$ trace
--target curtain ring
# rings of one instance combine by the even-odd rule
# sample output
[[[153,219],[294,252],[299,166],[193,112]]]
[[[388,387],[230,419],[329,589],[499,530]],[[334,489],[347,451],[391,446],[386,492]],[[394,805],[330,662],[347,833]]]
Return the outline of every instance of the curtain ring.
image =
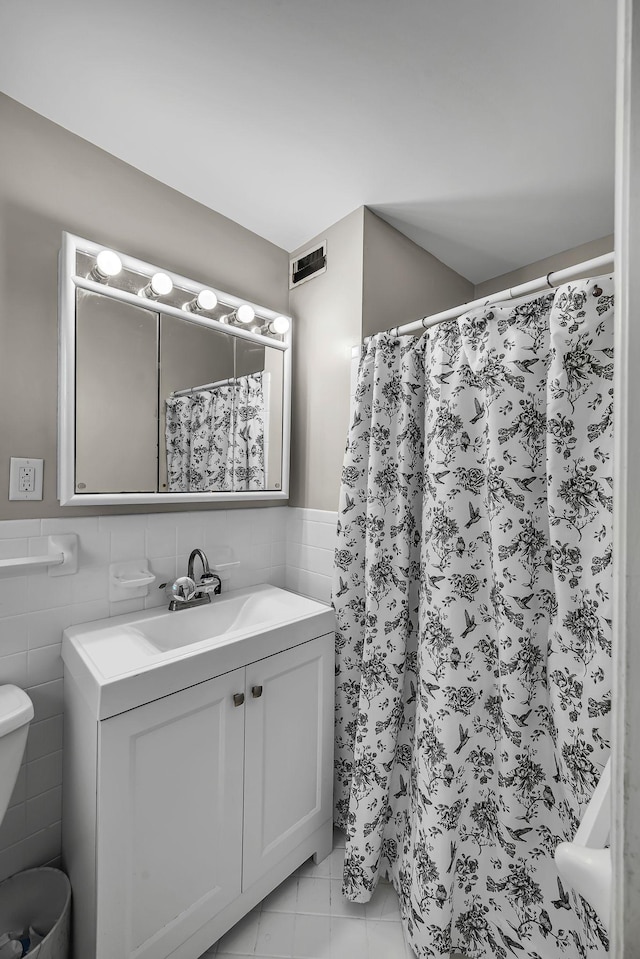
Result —
[[[551,289],[556,289],[550,281],[550,275],[551,277],[553,271],[550,271],[546,276],[546,280],[547,286]]]

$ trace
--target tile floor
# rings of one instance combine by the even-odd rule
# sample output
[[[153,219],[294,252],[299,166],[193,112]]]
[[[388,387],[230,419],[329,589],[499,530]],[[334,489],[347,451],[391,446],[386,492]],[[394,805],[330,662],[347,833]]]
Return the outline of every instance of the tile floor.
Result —
[[[380,882],[370,903],[352,904],[341,895],[341,881],[344,852],[344,835],[336,831],[333,852],[324,862],[314,865],[312,858],[272,893],[254,910],[243,919],[201,958],[232,959],[265,959],[269,957],[285,957],[289,959],[415,959],[414,954],[404,940],[396,894],[390,883]]]

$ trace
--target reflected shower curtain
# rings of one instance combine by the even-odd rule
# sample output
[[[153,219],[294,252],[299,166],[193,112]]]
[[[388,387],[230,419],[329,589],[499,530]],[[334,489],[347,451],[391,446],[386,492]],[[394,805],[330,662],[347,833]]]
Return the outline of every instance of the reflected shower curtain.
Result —
[[[265,408],[263,384],[264,374],[260,372],[237,378],[235,402],[233,471],[234,475],[234,490],[265,490]]]
[[[165,437],[167,456],[167,487],[169,492],[187,492],[189,488],[190,430],[191,420],[191,396],[169,396],[166,401],[165,426]]]
[[[233,489],[232,465],[233,461],[233,419],[234,385],[226,384],[213,389],[197,392],[192,398],[190,433],[189,490],[198,492],[217,491],[228,491]]]
[[[185,396],[170,396],[166,402],[166,421],[165,428],[167,455],[168,491],[173,492],[198,492],[264,489],[264,422],[265,418],[262,379],[262,373],[243,376],[207,390],[201,390]]]
[[[342,480],[333,594],[337,617],[336,819],[347,831],[343,892],[353,901],[368,901],[381,873],[388,873],[397,890],[410,940],[418,956],[447,959],[452,948],[471,959],[519,956],[535,959],[569,959],[606,953],[607,937],[592,909],[561,886],[552,857],[558,841],[571,838],[608,757],[611,641],[613,285],[610,277],[564,285],[553,293],[525,301],[489,306],[432,329],[420,339],[379,334],[364,347]]]
[[[234,386],[226,384],[211,390],[201,390],[190,395],[169,397],[166,402],[166,432],[168,491],[173,492],[200,492],[233,490],[233,420]]]

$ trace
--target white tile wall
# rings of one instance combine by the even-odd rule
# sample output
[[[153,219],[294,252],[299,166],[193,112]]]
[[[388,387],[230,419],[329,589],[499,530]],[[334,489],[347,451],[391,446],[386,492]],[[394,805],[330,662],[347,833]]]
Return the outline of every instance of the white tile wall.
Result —
[[[58,860],[60,852],[63,727],[63,673],[60,655],[62,632],[67,626],[168,603],[164,591],[152,586],[146,599],[110,603],[108,599],[108,566],[113,561],[146,558],[159,585],[186,571],[189,552],[196,546],[204,548],[211,563],[224,560],[231,551],[241,564],[224,584],[224,590],[265,583],[282,586],[324,602],[330,602],[331,574],[337,513],[280,507],[271,508],[13,521],[0,522],[0,558],[47,553],[46,537],[54,532],[79,534],[79,565],[77,574],[66,577],[50,577],[45,569],[25,575],[0,577],[0,684],[12,682],[26,689],[34,702],[35,716],[30,728],[26,754],[5,820],[0,826],[0,880],[21,869]]]
[[[290,508],[288,512],[286,546],[286,587],[294,591],[326,603],[330,602],[337,519],[337,512],[298,508]]]
[[[163,590],[153,585],[147,598],[111,604],[108,599],[108,566],[117,560],[146,558],[161,584],[186,571],[189,551],[196,546],[203,547],[212,563],[218,551],[232,551],[241,564],[223,589],[266,583],[285,586],[287,507],[184,513],[91,517],[0,522],[0,558],[47,553],[46,535],[56,532],[77,532],[79,539],[79,565],[77,574],[66,577],[49,577],[46,569],[21,576],[0,577],[0,684],[12,682],[26,689],[34,702],[35,716],[31,725],[25,757],[4,823],[0,824],[0,880],[19,870],[57,860],[60,854],[63,727],[63,673],[60,655],[62,632],[66,626],[168,603]]]

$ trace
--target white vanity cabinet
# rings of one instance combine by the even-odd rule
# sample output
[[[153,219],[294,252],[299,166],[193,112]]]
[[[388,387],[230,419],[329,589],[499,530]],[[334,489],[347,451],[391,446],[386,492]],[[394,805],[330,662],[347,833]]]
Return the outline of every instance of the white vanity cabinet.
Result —
[[[295,643],[295,629],[282,650],[254,659],[257,643],[245,644],[244,658],[253,657],[243,665],[104,719],[92,715],[77,666],[67,649],[65,680],[65,751],[63,857],[74,891],[74,959],[196,959],[311,854],[320,860],[330,852],[332,838],[334,632]],[[265,653],[279,644],[265,641]]]
[[[242,893],[243,782],[244,710],[233,705],[233,695],[244,688],[244,673],[241,669],[100,722],[98,734],[98,799],[96,835],[97,957],[138,957],[148,959],[169,956],[192,932],[217,914]]]
[[[321,826],[332,813],[332,777],[324,776],[328,752],[333,766],[333,719],[334,639],[324,637],[248,666],[246,670],[245,757],[243,881],[246,888],[265,877],[309,835]]]

